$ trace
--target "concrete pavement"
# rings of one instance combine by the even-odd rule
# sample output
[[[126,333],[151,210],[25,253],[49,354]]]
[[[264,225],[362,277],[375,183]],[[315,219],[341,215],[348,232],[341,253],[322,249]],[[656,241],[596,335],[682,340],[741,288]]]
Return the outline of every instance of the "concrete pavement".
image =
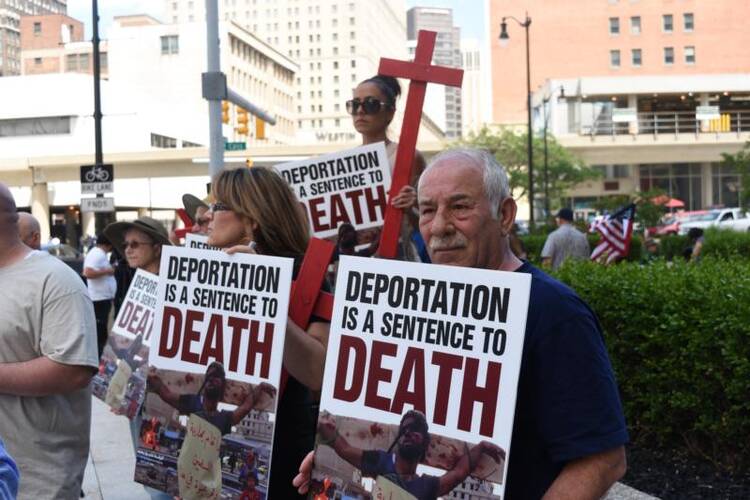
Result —
[[[92,418],[91,451],[85,475],[83,488],[86,499],[97,500],[149,500],[150,496],[145,492],[144,488],[133,480],[135,458],[130,437],[130,432],[127,419],[113,414],[105,404],[96,398],[92,398]],[[653,497],[620,483],[616,483],[604,500],[659,500]]]

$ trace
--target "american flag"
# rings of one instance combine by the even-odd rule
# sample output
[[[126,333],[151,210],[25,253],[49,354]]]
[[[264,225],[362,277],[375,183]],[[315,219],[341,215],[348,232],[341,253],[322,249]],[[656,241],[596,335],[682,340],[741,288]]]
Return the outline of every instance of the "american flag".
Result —
[[[601,239],[599,243],[593,251],[591,255],[591,260],[597,260],[606,255],[606,263],[608,264],[617,259],[628,256],[632,236],[633,222],[635,211],[635,204],[631,203],[612,215],[606,215],[600,219],[593,222],[589,231],[600,233]]]

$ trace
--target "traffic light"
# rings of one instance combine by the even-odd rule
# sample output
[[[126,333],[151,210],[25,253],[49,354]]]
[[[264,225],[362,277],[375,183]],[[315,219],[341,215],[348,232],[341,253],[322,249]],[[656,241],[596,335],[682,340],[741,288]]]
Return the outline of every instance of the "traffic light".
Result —
[[[248,123],[249,119],[248,112],[244,109],[238,107],[237,112],[237,125],[236,132],[241,135],[248,135]]]
[[[222,100],[222,123],[227,124],[228,124],[230,120],[229,115],[229,110],[230,104],[228,101],[224,100],[223,102]]]
[[[266,139],[265,132],[265,122],[261,119],[257,117],[256,116],[255,123],[255,135],[256,139],[261,140]]]

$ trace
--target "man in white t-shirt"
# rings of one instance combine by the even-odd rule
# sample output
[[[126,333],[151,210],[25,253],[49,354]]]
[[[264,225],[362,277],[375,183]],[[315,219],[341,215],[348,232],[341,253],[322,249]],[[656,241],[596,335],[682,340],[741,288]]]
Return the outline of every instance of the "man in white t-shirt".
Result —
[[[89,251],[84,261],[83,275],[87,278],[87,282],[89,295],[94,305],[96,320],[98,351],[101,355],[108,336],[108,320],[116,290],[116,281],[114,277],[114,269],[110,264],[107,254],[112,251],[112,243],[102,234],[98,234],[96,246]]]
[[[22,243],[19,236],[15,203],[8,188],[0,182],[0,329],[0,435],[10,455],[14,457],[20,471],[19,500],[78,499],[88,455],[91,414],[91,393],[89,383],[98,366],[93,307],[80,278],[60,260],[44,252],[33,251]],[[0,456],[0,476],[4,466]]]

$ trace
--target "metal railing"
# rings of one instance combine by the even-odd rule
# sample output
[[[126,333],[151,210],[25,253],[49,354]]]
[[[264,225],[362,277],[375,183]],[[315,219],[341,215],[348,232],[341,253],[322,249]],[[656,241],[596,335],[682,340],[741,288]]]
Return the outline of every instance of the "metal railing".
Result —
[[[682,112],[661,112],[637,113],[637,121],[629,122],[614,122],[610,114],[601,114],[591,126],[582,127],[580,134],[594,136],[641,135],[654,135],[671,134],[675,135],[692,133],[696,135],[705,134],[735,133],[738,135],[742,133],[750,133],[750,111],[730,111],[722,112],[719,118],[708,120],[697,120],[694,112],[686,111]]]

